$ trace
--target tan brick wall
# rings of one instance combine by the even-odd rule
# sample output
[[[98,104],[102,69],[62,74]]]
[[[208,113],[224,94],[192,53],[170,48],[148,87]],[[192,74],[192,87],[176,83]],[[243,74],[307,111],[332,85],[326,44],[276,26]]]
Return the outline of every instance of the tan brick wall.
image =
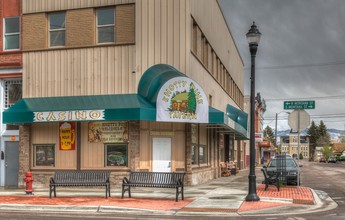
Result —
[[[95,17],[93,8],[87,8],[89,9],[73,10],[67,11],[66,20],[66,46],[69,47],[90,46],[95,44]]]
[[[47,48],[47,43],[48,39],[47,32],[47,28],[48,22],[45,13],[37,13],[39,14],[35,14],[23,15],[22,19],[23,33],[22,40],[23,38],[22,46],[23,50],[43,49]]]
[[[115,12],[116,16],[115,21],[115,39],[116,43],[135,43],[135,6],[134,4],[130,4],[128,5],[122,5],[116,6]]]

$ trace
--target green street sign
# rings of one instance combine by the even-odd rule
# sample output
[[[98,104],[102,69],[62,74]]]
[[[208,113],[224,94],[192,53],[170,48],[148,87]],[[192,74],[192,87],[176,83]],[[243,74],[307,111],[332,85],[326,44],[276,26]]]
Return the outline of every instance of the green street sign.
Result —
[[[315,109],[315,101],[284,101],[284,110],[295,109]]]

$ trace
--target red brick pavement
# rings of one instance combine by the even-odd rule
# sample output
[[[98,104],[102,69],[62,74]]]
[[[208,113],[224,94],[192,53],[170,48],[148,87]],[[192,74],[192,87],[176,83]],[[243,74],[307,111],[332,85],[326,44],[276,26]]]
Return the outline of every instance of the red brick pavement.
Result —
[[[310,188],[304,187],[295,187],[289,186],[285,187],[281,187],[279,193],[275,186],[269,186],[267,190],[264,190],[265,186],[266,185],[262,184],[257,186],[257,196],[262,197],[281,199],[292,199],[292,203],[281,202],[277,201],[277,202],[272,201],[272,202],[265,201],[249,202],[245,201],[241,206],[238,212],[242,212],[261,209],[270,208],[289,205],[299,204],[303,204],[314,205],[314,198]]]
[[[40,205],[51,205],[74,206],[112,206],[128,208],[134,208],[165,211],[182,209],[185,206],[193,201],[193,199],[186,198],[185,200],[180,200],[177,202],[173,199],[155,199],[133,198],[126,198],[122,199],[119,197],[104,198],[100,197],[58,197],[50,199],[46,196],[0,196],[0,204],[17,204]]]
[[[151,210],[170,211],[170,210],[199,211],[236,212],[242,212],[283,206],[299,204],[314,204],[314,200],[313,195],[310,189],[306,187],[281,187],[279,193],[276,187],[270,186],[265,192],[264,187],[266,187],[262,184],[257,186],[257,195],[264,200],[265,197],[270,198],[276,198],[276,201],[264,201],[250,202],[244,201],[238,210],[236,209],[206,209],[201,207],[192,209],[185,207],[195,199],[188,198],[175,202],[175,199],[139,198],[126,198],[122,199],[119,197],[111,197],[107,199],[102,197],[74,197],[70,196],[58,197],[50,199],[46,196],[0,196],[0,204],[17,204],[40,205],[52,205],[75,206],[113,206],[127,208],[135,208]],[[292,203],[278,201],[280,199],[292,199]]]

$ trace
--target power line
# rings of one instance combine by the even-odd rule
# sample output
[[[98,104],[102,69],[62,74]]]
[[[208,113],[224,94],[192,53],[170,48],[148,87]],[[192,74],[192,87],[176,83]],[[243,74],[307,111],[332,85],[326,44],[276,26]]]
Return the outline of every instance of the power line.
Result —
[[[313,99],[317,100],[321,100],[338,99],[345,99],[345,95],[334,95],[332,96],[323,96],[309,97],[293,98],[267,98],[269,99],[264,98],[265,101],[268,102],[287,101],[286,100],[290,101],[307,100]]]
[[[264,69],[262,70],[269,69],[282,69],[297,68],[314,67],[326,66],[343,65],[345,64],[345,61],[335,61],[333,62],[318,63],[312,64],[304,64],[290,65],[272,66],[260,67],[256,67],[256,69]],[[247,67],[244,69],[248,69],[251,67]]]

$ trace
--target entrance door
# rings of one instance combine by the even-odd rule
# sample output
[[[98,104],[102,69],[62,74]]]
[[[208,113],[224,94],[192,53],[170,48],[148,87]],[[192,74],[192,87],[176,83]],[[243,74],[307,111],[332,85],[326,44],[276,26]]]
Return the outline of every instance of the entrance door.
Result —
[[[171,138],[153,138],[153,163],[152,168],[153,172],[171,172]]]
[[[18,182],[19,162],[19,142],[14,142],[10,141],[12,142],[5,142],[5,187],[18,187]]]

